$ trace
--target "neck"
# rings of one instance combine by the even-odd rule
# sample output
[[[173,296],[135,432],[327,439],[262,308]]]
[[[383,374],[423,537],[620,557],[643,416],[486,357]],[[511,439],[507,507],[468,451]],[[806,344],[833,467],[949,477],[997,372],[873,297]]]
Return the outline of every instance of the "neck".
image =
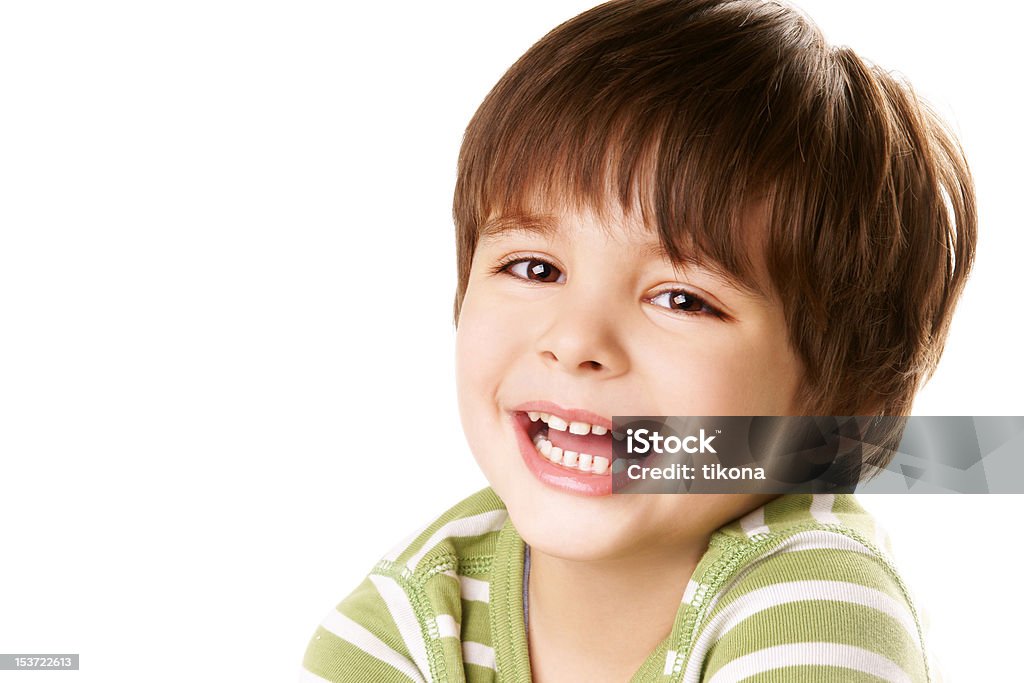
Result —
[[[531,664],[535,683],[550,681],[627,681],[670,632],[688,581],[708,544],[705,536],[680,547],[638,549],[631,555],[593,561],[566,560],[532,549],[529,582],[529,621],[528,628]]]

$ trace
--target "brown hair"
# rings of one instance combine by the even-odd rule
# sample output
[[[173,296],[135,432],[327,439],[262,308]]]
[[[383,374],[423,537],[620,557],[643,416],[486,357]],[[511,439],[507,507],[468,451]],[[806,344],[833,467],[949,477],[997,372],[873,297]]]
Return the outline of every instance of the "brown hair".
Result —
[[[597,210],[616,199],[627,216],[636,206],[674,263],[693,261],[723,268],[744,284],[757,287],[742,218],[746,208],[764,201],[769,221],[760,242],[771,283],[783,303],[791,342],[806,368],[802,402],[810,415],[905,415],[917,390],[934,370],[945,342],[951,316],[974,259],[977,220],[972,179],[959,144],[935,113],[905,83],[844,47],[832,47],[805,16],[782,3],[747,0],[615,0],[594,8],[555,28],[525,53],[492,89],[468,125],[459,159],[453,211],[457,235],[458,287],[455,300],[456,325],[481,225],[491,218],[528,213],[536,197]]]

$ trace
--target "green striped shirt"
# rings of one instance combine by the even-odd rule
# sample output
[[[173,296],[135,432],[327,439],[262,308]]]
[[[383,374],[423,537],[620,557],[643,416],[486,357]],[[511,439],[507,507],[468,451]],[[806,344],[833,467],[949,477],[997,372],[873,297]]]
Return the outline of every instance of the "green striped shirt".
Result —
[[[671,632],[634,675],[632,682],[722,683],[931,682],[919,620],[906,589],[888,557],[883,533],[852,495],[784,495],[716,531],[686,587]],[[388,553],[355,590],[327,615],[311,639],[303,661],[302,682],[530,682],[531,676],[523,612],[524,543],[511,523],[503,502],[487,487],[458,504]]]

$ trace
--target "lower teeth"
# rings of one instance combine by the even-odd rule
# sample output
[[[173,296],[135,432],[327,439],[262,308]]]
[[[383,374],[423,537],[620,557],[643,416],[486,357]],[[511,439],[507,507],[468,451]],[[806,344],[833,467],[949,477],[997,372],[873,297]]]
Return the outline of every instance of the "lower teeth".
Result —
[[[602,456],[594,456],[589,454],[570,451],[564,451],[560,448],[552,445],[551,441],[546,438],[548,432],[543,428],[532,440],[539,454],[550,462],[569,469],[603,475],[610,474],[609,460]]]

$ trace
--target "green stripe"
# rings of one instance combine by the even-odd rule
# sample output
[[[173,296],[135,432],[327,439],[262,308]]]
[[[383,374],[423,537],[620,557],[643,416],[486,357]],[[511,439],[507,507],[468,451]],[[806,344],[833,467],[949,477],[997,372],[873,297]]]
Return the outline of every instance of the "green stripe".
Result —
[[[452,561],[452,569],[458,570],[463,562],[472,569],[479,563],[489,568],[490,557],[486,551],[489,547],[489,554],[493,555],[499,533],[498,531],[489,531],[479,535],[448,537],[436,540],[431,548],[418,562],[417,571],[427,571],[448,559]],[[484,557],[468,558],[460,552],[460,548],[471,548],[484,553]],[[462,571],[468,575],[469,571]]]
[[[808,642],[823,642],[852,645],[884,656],[897,664],[915,680],[924,677],[922,658],[915,642],[900,623],[885,613],[866,606],[845,602],[822,600],[808,600],[777,605],[759,612],[743,620],[721,638],[711,650],[706,671],[710,676],[734,659],[758,650],[778,645]]]
[[[891,683],[885,679],[850,669],[839,667],[802,665],[782,667],[758,674],[742,679],[741,683]]]
[[[462,658],[461,641],[457,638],[449,637],[445,637],[436,642],[439,645],[444,663],[445,676],[445,680],[455,681],[460,680],[464,673],[464,669]]]
[[[465,663],[465,671],[467,683],[494,683],[496,680],[496,674],[495,670],[488,667],[470,663]]]
[[[462,601],[462,607],[463,611],[462,640],[477,642],[490,646],[492,645],[492,639],[490,627],[490,612],[488,603],[476,601]]]
[[[431,604],[440,606],[453,605],[458,605],[461,594],[461,588],[457,578],[444,573],[439,573],[426,581],[423,590]],[[441,612],[451,614],[459,621],[459,613]]]
[[[495,551],[500,530],[490,532],[476,536],[454,537],[449,540],[449,545],[460,560],[460,562],[472,562],[472,558],[485,558],[489,561]]]
[[[768,557],[729,588],[717,603],[716,612],[753,590],[761,589],[778,583],[797,581],[838,581],[856,584],[881,591],[900,604],[906,606],[902,591],[888,575],[884,565],[876,556],[852,551],[832,549],[809,549],[796,551],[781,552]]]
[[[810,504],[813,497],[809,494],[789,494],[780,497],[766,504],[764,514],[765,522],[771,533],[786,533],[796,526],[817,521],[810,513]]]
[[[856,531],[867,541],[873,543],[876,523],[869,513],[865,510],[855,496],[850,494],[837,495],[837,501],[834,507],[834,511],[844,525]]]
[[[406,645],[399,632],[398,628],[383,599],[368,577],[347,597],[337,605],[337,610],[357,623],[361,625],[394,650],[401,652],[407,651]]]
[[[393,683],[400,680],[405,681],[412,680],[393,667],[370,655],[319,626],[306,651],[303,660],[303,667],[329,681],[336,683],[343,683],[355,680],[367,683]]]

